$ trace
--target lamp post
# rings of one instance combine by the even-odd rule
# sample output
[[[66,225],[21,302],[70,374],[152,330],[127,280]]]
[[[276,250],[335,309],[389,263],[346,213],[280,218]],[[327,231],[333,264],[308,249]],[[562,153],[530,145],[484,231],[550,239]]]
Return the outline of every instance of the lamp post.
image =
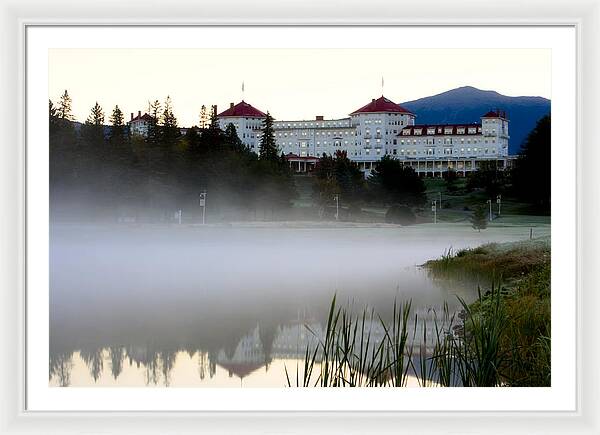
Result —
[[[202,207],[202,225],[205,225],[205,217],[206,203],[206,199],[207,193],[208,192],[204,191],[199,194],[199,206]]]
[[[492,219],[492,203],[491,199],[488,199],[487,202],[489,205],[489,220],[491,223]]]
[[[500,217],[501,213],[501,195],[497,195],[496,202],[498,205],[498,217]]]
[[[432,206],[431,210],[433,211],[434,215],[434,224],[437,224],[437,200],[435,200],[432,202]]]

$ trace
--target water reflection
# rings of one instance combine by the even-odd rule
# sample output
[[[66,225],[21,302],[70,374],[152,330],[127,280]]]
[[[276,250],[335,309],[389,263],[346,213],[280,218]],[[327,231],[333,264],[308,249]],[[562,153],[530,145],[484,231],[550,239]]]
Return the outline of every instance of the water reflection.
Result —
[[[449,246],[461,247],[481,244],[472,234],[458,243],[455,236],[402,233],[402,229],[325,229],[308,231],[301,229],[174,229],[69,227],[51,228],[50,277],[50,384],[54,386],[284,386],[286,382],[284,363],[295,374],[297,362],[301,368],[307,347],[312,349],[322,337],[332,296],[337,293],[339,302],[353,304],[359,312],[368,305],[385,319],[391,315],[391,301],[411,299],[414,307],[425,315],[432,306],[439,310],[445,300],[457,309],[456,293],[470,300],[475,294],[472,283],[453,288],[432,279],[415,265],[438,256]],[[383,333],[374,321],[373,334],[378,340]]]

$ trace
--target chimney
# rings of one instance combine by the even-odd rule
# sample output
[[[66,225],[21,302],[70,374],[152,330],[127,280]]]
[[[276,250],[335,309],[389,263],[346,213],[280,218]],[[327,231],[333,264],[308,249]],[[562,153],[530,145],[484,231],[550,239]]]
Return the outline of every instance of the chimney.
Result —
[[[375,99],[373,97],[372,102],[375,102]]]
[[[133,120],[134,115],[132,111],[131,114],[131,120]]]
[[[138,117],[141,117],[141,111],[138,111]]]
[[[232,101],[230,104],[230,108],[231,110],[234,106],[234,104]]]
[[[317,115],[316,117],[316,121],[322,121],[324,120],[324,116],[322,115]]]

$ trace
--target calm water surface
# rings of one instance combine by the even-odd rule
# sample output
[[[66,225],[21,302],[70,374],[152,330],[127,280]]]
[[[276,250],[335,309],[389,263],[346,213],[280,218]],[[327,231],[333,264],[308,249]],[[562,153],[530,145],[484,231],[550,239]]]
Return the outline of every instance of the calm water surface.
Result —
[[[475,283],[458,285],[434,281],[418,265],[441,255],[451,246],[456,249],[492,241],[522,240],[528,236],[528,229],[490,229],[480,234],[468,228],[461,229],[380,227],[376,228],[197,227],[131,226],[104,227],[55,225],[50,228],[50,386],[241,387],[283,387],[286,383],[284,365],[295,374],[297,362],[322,332],[333,294],[337,294],[338,301],[352,304],[359,309],[368,306],[384,317],[389,316],[393,300],[411,299],[416,310],[440,307],[445,300],[453,307],[458,307],[456,295],[472,300],[475,296]]]

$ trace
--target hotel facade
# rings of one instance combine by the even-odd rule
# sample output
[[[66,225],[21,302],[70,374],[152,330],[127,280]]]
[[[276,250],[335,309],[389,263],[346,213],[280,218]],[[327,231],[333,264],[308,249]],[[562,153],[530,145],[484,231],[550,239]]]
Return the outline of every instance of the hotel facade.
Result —
[[[422,176],[440,176],[450,168],[462,175],[478,169],[482,162],[491,162],[501,169],[508,167],[513,157],[508,155],[509,131],[507,114],[499,110],[493,110],[481,115],[480,122],[469,124],[424,125],[416,123],[416,115],[381,95],[381,97],[350,113],[348,118],[326,119],[319,115],[313,120],[274,121],[274,129],[277,146],[297,172],[309,172],[323,154],[334,155],[338,151],[345,151],[349,159],[357,162],[361,171],[368,175],[382,157],[388,155],[415,169]],[[242,100],[238,105],[231,103],[229,108],[217,115],[220,127],[224,130],[229,123],[235,126],[240,140],[254,152],[259,152],[262,127],[266,114]]]

